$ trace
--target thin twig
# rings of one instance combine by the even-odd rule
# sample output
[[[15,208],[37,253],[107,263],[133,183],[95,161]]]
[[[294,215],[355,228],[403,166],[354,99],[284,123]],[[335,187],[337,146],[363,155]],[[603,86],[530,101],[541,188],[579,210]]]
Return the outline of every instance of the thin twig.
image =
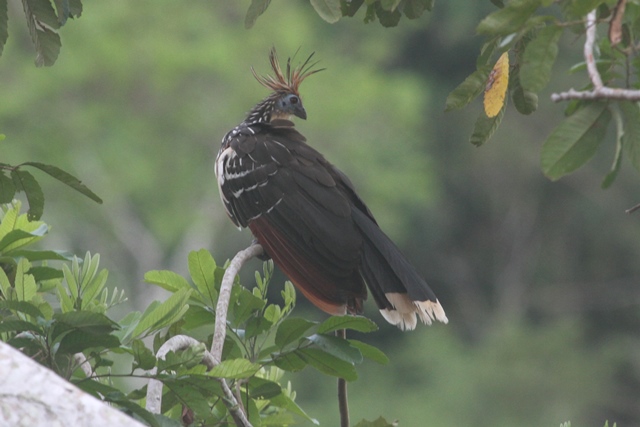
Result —
[[[348,403],[347,384],[346,380],[343,378],[338,378],[338,398],[340,418],[340,427],[349,427],[350,423]],[[343,339],[346,339],[346,329],[341,329],[336,331],[336,336]]]
[[[251,246],[237,253],[228,266],[223,277],[216,307],[216,314],[213,340],[211,348],[211,354],[218,363],[220,361],[226,335],[227,318],[228,306],[233,284],[236,276],[244,264],[250,259],[263,253],[263,248],[258,244],[252,244]]]
[[[620,88],[611,88],[604,85],[596,64],[594,56],[594,47],[597,31],[596,10],[592,10],[587,16],[585,25],[586,29],[586,38],[583,51],[589,77],[594,89],[590,91],[577,91],[573,89],[559,93],[555,93],[551,95],[551,101],[556,102],[576,99],[581,100],[608,99],[636,101],[640,100],[640,91]]]
[[[628,214],[630,214],[640,209],[640,204],[638,204],[628,209],[625,212]]]

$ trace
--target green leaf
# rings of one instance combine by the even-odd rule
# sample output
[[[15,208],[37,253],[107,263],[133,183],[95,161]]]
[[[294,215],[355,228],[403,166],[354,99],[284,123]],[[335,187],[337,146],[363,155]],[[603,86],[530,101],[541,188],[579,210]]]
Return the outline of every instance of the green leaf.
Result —
[[[47,250],[11,250],[11,256],[18,258],[23,257],[27,259],[32,262],[37,261],[49,260],[64,261],[71,261],[74,255],[67,251]],[[45,226],[46,230],[49,228]]]
[[[144,332],[151,333],[168,325],[181,318],[188,308],[187,302],[192,292],[192,289],[180,289],[162,303],[153,307],[153,309],[144,312],[138,324],[134,330],[132,336],[137,337]]]
[[[622,138],[622,142],[625,153],[637,171],[640,171],[640,109],[637,102],[632,102],[624,101],[619,103],[620,109],[621,109],[624,121],[624,133]]]
[[[474,129],[470,138],[470,143],[479,147],[489,140],[498,128],[504,116],[507,104],[507,98],[505,98],[504,104],[500,112],[495,117],[489,118],[482,111],[480,114],[474,125]]]
[[[541,156],[541,167],[546,176],[552,180],[556,180],[567,174],[572,172],[587,162],[595,153],[606,132],[607,127],[611,118],[611,114],[605,102],[594,102],[587,105],[565,120],[553,130],[551,134],[543,144]]]
[[[12,179],[1,171],[0,172],[0,204],[6,204],[11,202],[15,196],[16,190],[15,186]],[[1,48],[0,53],[1,55]]]
[[[28,272],[30,274],[35,278],[36,282],[40,282],[53,279],[62,279],[63,275],[62,271],[51,267],[38,266],[34,267],[31,267]]]
[[[547,85],[551,77],[551,71],[557,57],[558,51],[558,43],[563,31],[561,27],[554,25],[548,25],[538,33],[537,37],[528,43],[524,52],[519,75],[521,85],[526,90],[534,92],[538,92]]]
[[[281,408],[285,409],[290,412],[300,416],[309,421],[315,425],[320,425],[319,421],[311,417],[299,406],[289,397],[282,393],[270,399],[270,403],[275,406]]]
[[[82,183],[80,180],[67,172],[55,166],[36,162],[26,162],[21,165],[31,166],[37,168],[70,187],[98,203],[102,205],[103,200]]]
[[[155,366],[156,362],[156,358],[151,350],[145,346],[142,340],[137,339],[133,340],[131,344],[132,354],[134,358],[134,369],[138,369],[149,370]]]
[[[258,17],[264,13],[270,4],[271,0],[252,0],[252,1],[245,17],[245,28],[248,29],[252,28],[256,21]]]
[[[464,81],[449,94],[446,100],[445,107],[445,111],[457,110],[462,108],[469,104],[474,99],[482,93],[486,85],[488,77],[492,67],[488,66],[481,66],[464,80]]]
[[[365,420],[360,421],[355,427],[397,427],[398,423],[396,422],[390,423],[383,418],[384,417],[379,417],[379,418],[373,421],[373,422]]]
[[[254,376],[250,378],[248,385],[249,390],[249,394],[252,399],[269,399],[282,393],[282,387],[276,382]]]
[[[301,370],[307,365],[307,361],[303,358],[295,351],[290,352],[279,354],[274,355],[274,364],[279,368],[286,371],[292,372],[296,372]]]
[[[23,5],[29,31],[32,41],[35,46],[37,55],[35,60],[36,66],[50,66],[54,64],[59,54],[61,45],[60,38],[56,31],[60,24],[53,8],[49,0],[22,0]]]
[[[540,0],[512,0],[503,8],[490,14],[481,21],[477,28],[478,33],[491,36],[496,35],[506,35],[520,31],[524,27],[526,23],[540,5]]]
[[[572,14],[573,16],[582,18],[588,14],[592,10],[598,7],[599,4],[603,3],[603,0],[571,0],[568,7],[568,12]]]
[[[17,169],[11,170],[11,176],[14,184],[17,191],[24,192],[29,204],[29,209],[27,213],[30,220],[38,220],[42,215],[44,207],[44,195],[40,186],[35,179],[29,172]]]
[[[199,292],[204,297],[204,301],[208,306],[215,307],[218,296],[218,293],[215,272],[217,267],[215,261],[210,252],[205,249],[190,252],[188,256],[188,266],[191,277]]]
[[[49,229],[46,224],[41,224],[39,227],[32,231],[28,231],[17,229],[8,232],[0,241],[0,252],[8,253],[19,247],[25,246],[42,238],[47,233]]]
[[[350,345],[349,341],[334,336],[321,334],[315,334],[306,338],[318,348],[338,358],[351,364],[358,364],[362,362],[363,357],[359,349]]]
[[[329,23],[334,23],[338,21],[342,16],[340,4],[340,0],[310,0],[311,5],[312,5],[320,17]]]
[[[16,301],[0,300],[0,309],[9,310],[26,314],[34,318],[44,318],[44,316],[40,309],[32,303],[25,301]],[[2,280],[2,276],[4,273],[0,268],[0,280]]]
[[[388,357],[379,349],[371,345],[365,343],[361,341],[351,339],[347,341],[349,341],[350,345],[360,350],[363,357],[383,365],[386,364],[390,361]]]
[[[246,289],[240,286],[234,286],[232,290],[232,295],[229,310],[231,319],[235,325],[239,325],[247,321],[254,312],[263,308],[266,302],[260,298],[257,297]],[[272,320],[264,316],[270,321]]]
[[[156,285],[170,292],[175,292],[182,289],[191,289],[189,282],[182,276],[172,271],[164,270],[152,270],[144,274],[144,281],[148,283]]]
[[[376,14],[379,20],[380,24],[384,27],[388,28],[397,26],[401,18],[401,12],[397,9],[391,11],[383,9],[380,3],[376,3]]]
[[[21,259],[18,263],[16,270],[15,283],[15,289],[17,297],[19,301],[30,301],[36,295],[37,287],[34,276],[27,273],[31,266],[31,265],[27,259]]]
[[[341,10],[343,16],[353,17],[360,8],[364,2],[364,0],[341,0]]]
[[[278,327],[275,337],[275,344],[282,349],[287,345],[296,341],[310,328],[316,323],[302,318],[286,318]]]
[[[66,325],[72,328],[84,330],[91,333],[98,334],[107,334],[119,329],[119,325],[103,314],[86,311],[78,311],[76,312],[54,314],[54,319],[57,323]]]
[[[248,378],[254,375],[261,367],[259,364],[250,362],[249,360],[242,358],[237,359],[231,359],[223,361],[208,372],[208,375],[218,378],[237,379]]]
[[[8,37],[8,19],[7,0],[0,0],[0,56],[1,56]]]
[[[349,329],[365,333],[372,332],[378,330],[378,326],[371,320],[365,317],[361,316],[343,315],[345,316],[332,316],[320,324],[318,328],[318,333],[326,333],[341,329]]]
[[[355,381],[357,378],[357,372],[352,364],[322,350],[311,348],[306,348],[295,351],[308,363],[319,371],[326,374],[344,379],[348,381]]]
[[[18,333],[21,332],[30,331],[38,333],[43,333],[38,325],[26,321],[20,320],[4,320],[0,322],[0,333],[10,332],[14,332]]]
[[[81,352],[91,348],[114,348],[120,346],[120,340],[114,335],[102,333],[95,333],[82,329],[78,330],[73,330],[63,336],[58,347],[57,352],[61,354],[73,354]]]
[[[411,19],[415,19],[419,18],[423,14],[425,10],[432,10],[434,2],[434,0],[406,0],[403,6],[403,12],[407,18]]]
[[[512,75],[512,85],[511,96],[517,111],[522,114],[528,115],[536,111],[538,106],[538,96],[536,93],[523,89],[520,83],[519,76],[517,72]]]
[[[624,130],[624,126],[622,116],[618,109],[610,110],[614,119],[616,126],[616,146],[614,160],[611,169],[604,178],[601,184],[601,188],[605,189],[611,186],[615,180],[617,176],[621,166],[623,146]]]
[[[379,2],[381,6],[384,10],[391,11],[395,10],[398,5],[402,0],[380,0]]]

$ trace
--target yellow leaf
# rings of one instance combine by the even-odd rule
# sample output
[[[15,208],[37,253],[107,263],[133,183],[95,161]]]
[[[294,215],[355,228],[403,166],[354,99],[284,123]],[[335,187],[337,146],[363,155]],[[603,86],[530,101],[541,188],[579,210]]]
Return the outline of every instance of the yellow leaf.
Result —
[[[496,117],[503,107],[509,80],[509,63],[508,52],[504,52],[498,60],[489,75],[484,92],[484,108],[485,112],[488,117]]]

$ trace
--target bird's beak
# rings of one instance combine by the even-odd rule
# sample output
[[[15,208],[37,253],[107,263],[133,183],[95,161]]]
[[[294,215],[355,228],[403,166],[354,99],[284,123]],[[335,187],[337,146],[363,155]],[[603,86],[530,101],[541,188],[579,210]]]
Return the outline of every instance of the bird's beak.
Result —
[[[306,111],[302,105],[297,105],[294,111],[294,115],[304,120],[308,119],[307,118],[307,114]]]

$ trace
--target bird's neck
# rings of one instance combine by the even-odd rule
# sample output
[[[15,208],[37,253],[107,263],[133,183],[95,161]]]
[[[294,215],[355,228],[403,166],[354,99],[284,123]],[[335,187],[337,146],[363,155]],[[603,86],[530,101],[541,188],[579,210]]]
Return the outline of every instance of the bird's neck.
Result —
[[[260,123],[269,123],[276,119],[284,119],[289,120],[292,118],[291,114],[285,113],[275,108],[277,99],[280,95],[274,93],[257,104],[249,113],[244,122],[245,124],[250,125]]]

